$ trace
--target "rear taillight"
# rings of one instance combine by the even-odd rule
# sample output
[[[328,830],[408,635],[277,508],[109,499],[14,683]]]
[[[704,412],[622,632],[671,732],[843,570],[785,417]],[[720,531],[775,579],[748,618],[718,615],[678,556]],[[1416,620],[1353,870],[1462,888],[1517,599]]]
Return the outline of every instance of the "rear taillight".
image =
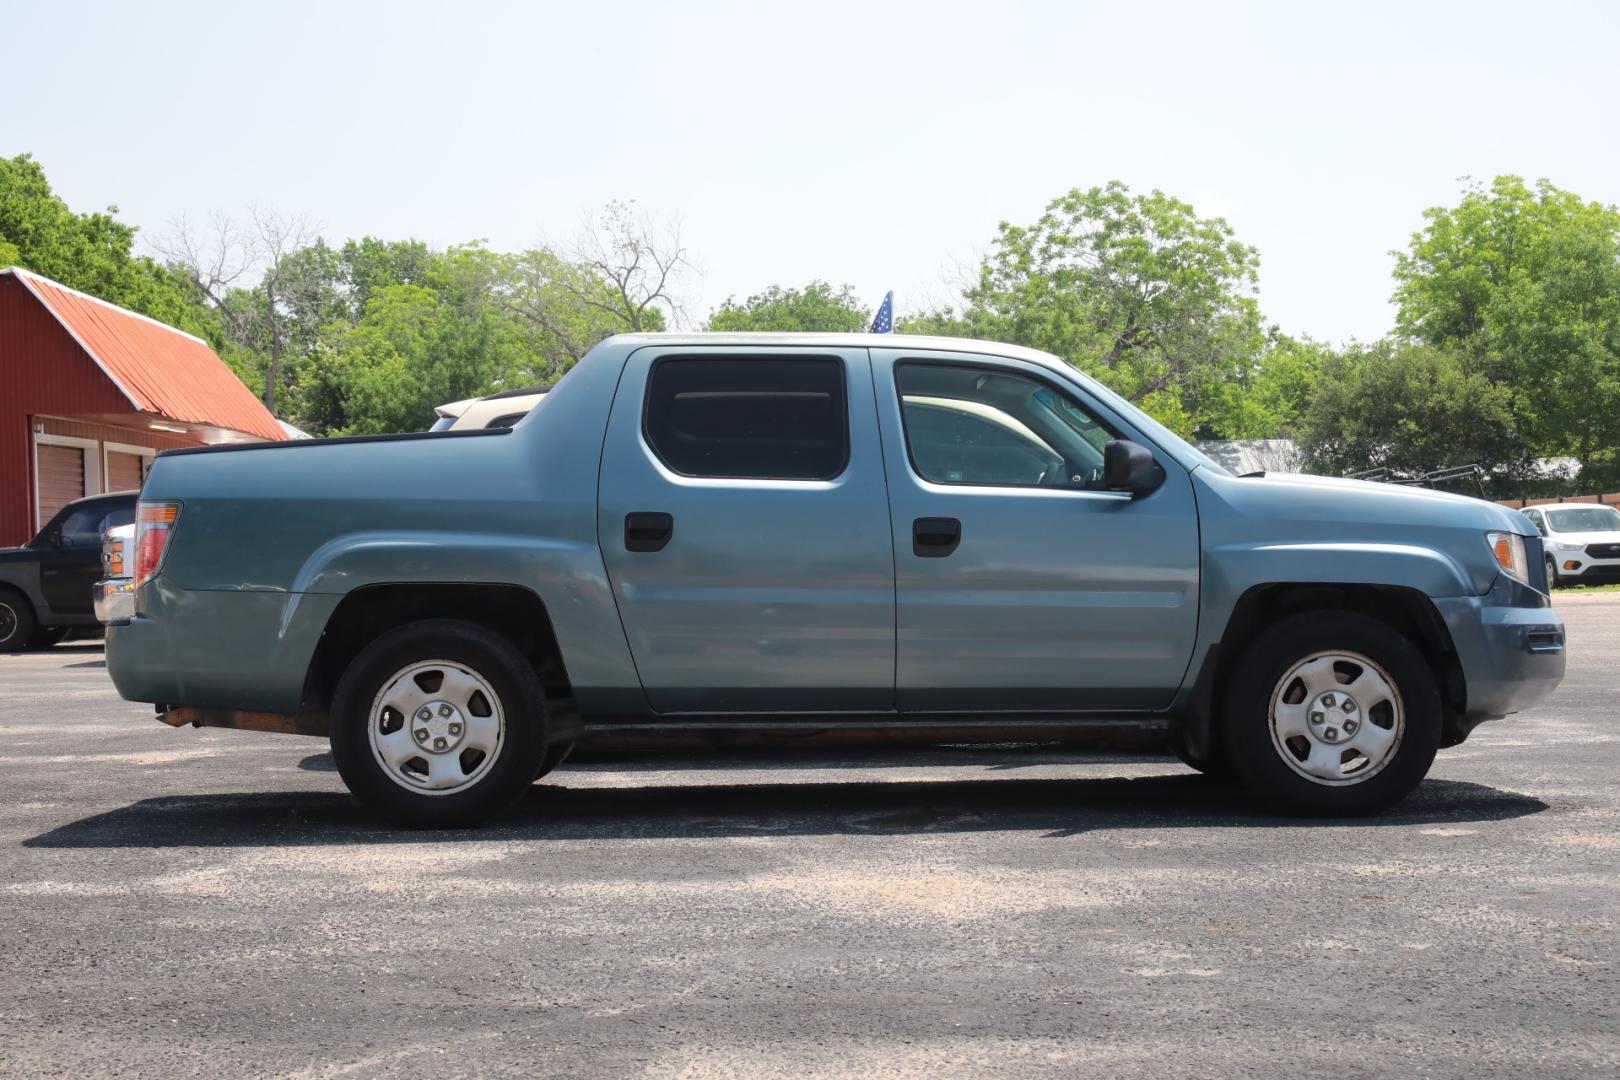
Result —
[[[141,501],[137,507],[134,585],[138,588],[157,573],[180,511],[180,504],[172,502],[151,502]]]

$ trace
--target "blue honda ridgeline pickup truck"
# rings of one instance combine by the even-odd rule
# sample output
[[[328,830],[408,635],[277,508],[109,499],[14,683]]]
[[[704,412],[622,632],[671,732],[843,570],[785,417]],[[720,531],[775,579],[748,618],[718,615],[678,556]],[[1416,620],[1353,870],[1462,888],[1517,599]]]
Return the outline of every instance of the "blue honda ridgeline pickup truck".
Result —
[[[138,505],[136,614],[108,629],[108,670],[124,698],[154,703],[165,722],[325,735],[348,788],[393,818],[424,824],[476,821],[503,809],[578,743],[634,745],[784,736],[784,746],[847,739],[960,743],[1128,734],[1161,742],[1198,770],[1235,774],[1265,805],[1302,813],[1357,814],[1383,809],[1415,788],[1440,748],[1461,743],[1477,724],[1540,702],[1564,674],[1564,627],[1548,601],[1540,539],[1525,517],[1484,501],[1400,487],[1293,475],[1234,476],[1101,385],[1050,355],[993,343],[880,335],[632,335],[599,344],[514,428],[174,450],[158,456]]]

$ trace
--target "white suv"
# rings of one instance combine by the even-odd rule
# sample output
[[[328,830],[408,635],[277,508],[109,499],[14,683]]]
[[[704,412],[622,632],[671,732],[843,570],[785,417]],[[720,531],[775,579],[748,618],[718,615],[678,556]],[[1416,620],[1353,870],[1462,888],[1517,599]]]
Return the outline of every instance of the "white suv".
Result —
[[[510,428],[530,412],[545,395],[550,386],[538,386],[524,389],[510,390],[481,397],[448,403],[437,407],[435,424],[428,430],[435,431],[492,428]]]
[[[1549,588],[1570,584],[1585,584],[1620,580],[1620,512],[1610,506],[1586,504],[1527,507],[1521,511],[1543,535]]]

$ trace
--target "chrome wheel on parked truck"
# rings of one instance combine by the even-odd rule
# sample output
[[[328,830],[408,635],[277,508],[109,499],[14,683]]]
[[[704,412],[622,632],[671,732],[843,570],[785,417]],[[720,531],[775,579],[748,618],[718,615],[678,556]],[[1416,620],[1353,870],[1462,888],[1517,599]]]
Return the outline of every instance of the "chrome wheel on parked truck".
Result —
[[[445,825],[477,821],[502,809],[530,787],[543,757],[546,729],[543,689],[530,661],[505,638],[477,625],[454,620],[423,620],[385,633],[355,657],[343,674],[332,702],[330,738],[338,770],[351,790],[368,805],[410,824]]]
[[[1275,624],[1257,638],[1240,661],[1229,682],[1221,734],[1231,766],[1261,800],[1289,810],[1328,814],[1358,814],[1380,810],[1411,792],[1427,772],[1441,739],[1441,704],[1436,680],[1428,659],[1394,627],[1358,612],[1329,611],[1292,616]]]

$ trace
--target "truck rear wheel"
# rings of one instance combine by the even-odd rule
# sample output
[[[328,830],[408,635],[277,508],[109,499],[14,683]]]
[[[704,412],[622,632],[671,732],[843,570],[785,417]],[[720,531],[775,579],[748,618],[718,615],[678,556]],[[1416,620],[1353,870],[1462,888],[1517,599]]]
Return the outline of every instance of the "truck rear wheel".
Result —
[[[1327,611],[1294,615],[1271,626],[1255,640],[1228,681],[1223,739],[1232,769],[1260,801],[1291,812],[1325,815],[1358,815],[1382,810],[1410,793],[1428,772],[1441,739],[1442,709],[1436,678],[1422,653],[1393,627],[1357,612]]]
[[[36,632],[36,621],[32,607],[24,596],[10,589],[0,589],[0,653],[19,651],[27,646]]]
[[[358,655],[343,674],[334,696],[330,737],[335,763],[348,788],[368,806],[404,823],[429,827],[478,823],[506,808],[532,784],[545,749],[546,720],[543,687],[531,664],[508,640],[482,627],[458,620],[424,620],[384,633]]]

